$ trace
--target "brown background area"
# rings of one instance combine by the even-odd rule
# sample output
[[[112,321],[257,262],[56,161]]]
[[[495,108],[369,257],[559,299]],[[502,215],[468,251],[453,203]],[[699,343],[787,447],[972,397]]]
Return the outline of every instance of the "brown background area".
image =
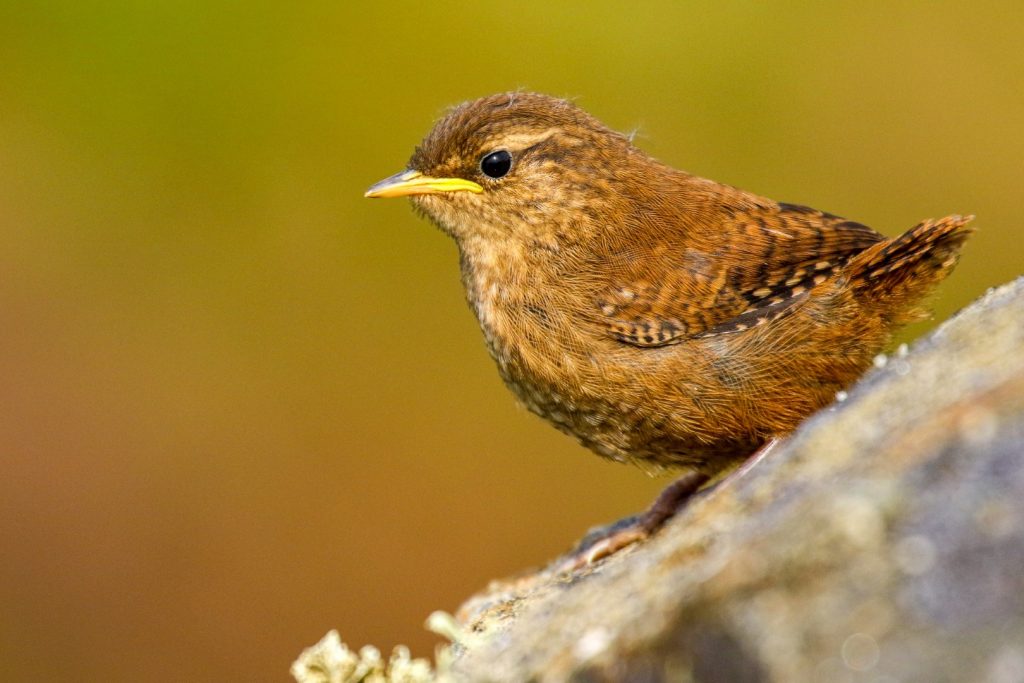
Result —
[[[572,97],[616,129],[639,129],[638,144],[676,166],[785,201],[809,204],[896,234],[928,216],[976,212],[980,230],[935,305],[939,319],[1022,270],[1020,203],[1024,176],[1024,13],[1019,2],[766,4],[759,3],[604,5],[387,3],[366,11],[335,3],[87,2],[0,6],[0,678],[7,680],[285,680],[291,658],[333,626],[353,645],[406,643],[426,655],[435,639],[420,627],[430,610],[453,607],[488,580],[541,562],[564,549],[589,526],[640,509],[664,482],[596,458],[514,405],[491,365],[459,287],[454,246],[401,203],[362,200],[366,185],[398,170],[444,105],[519,86]]]

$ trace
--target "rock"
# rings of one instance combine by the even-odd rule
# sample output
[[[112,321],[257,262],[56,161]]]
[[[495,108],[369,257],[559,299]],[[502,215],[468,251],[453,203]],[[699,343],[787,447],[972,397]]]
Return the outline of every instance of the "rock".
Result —
[[[460,681],[680,681],[741,683],[747,681],[927,682],[968,681],[1024,682],[1024,278],[987,294],[907,352],[890,357],[849,391],[845,399],[808,420],[794,435],[753,466],[696,499],[653,538],[573,576],[559,575],[553,567],[517,581],[498,583],[463,606],[458,616],[464,634],[453,648],[449,676]]]

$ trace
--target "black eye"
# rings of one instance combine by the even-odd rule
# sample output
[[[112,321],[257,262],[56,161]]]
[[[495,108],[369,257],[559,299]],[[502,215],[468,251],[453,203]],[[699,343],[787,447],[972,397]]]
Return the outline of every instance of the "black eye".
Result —
[[[488,154],[483,157],[480,163],[480,167],[483,173],[491,178],[497,179],[503,177],[510,171],[512,163],[512,156],[508,151],[500,150]]]

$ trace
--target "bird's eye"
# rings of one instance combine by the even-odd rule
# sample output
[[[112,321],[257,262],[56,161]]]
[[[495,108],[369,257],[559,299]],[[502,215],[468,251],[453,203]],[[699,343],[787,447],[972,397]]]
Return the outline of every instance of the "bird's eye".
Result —
[[[486,155],[481,159],[480,166],[483,173],[491,178],[497,179],[503,177],[510,171],[512,163],[512,156],[507,150],[499,150]]]

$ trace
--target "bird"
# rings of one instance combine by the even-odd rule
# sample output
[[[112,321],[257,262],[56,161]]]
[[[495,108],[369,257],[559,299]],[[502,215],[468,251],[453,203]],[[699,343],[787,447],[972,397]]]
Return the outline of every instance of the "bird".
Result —
[[[654,158],[569,100],[519,90],[496,94],[456,105],[433,126],[401,171],[369,187],[366,198],[409,197],[414,208],[457,243],[465,294],[502,379],[523,405],[601,456],[656,472],[670,468],[684,473],[620,539],[604,542],[601,556],[653,533],[679,504],[716,477],[783,438],[862,375],[902,325],[928,315],[921,302],[954,268],[965,240],[972,234],[971,216],[954,215],[926,221],[891,239],[863,224],[799,204],[780,202],[674,168]]]

